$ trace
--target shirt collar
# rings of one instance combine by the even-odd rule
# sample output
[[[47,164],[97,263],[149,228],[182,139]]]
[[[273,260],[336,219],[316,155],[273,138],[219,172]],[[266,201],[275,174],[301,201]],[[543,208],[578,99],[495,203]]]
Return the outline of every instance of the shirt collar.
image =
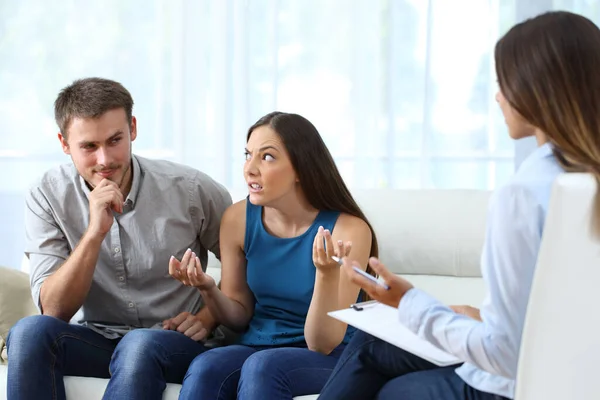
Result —
[[[523,168],[527,168],[527,166],[549,156],[553,156],[553,147],[550,142],[547,142],[542,145],[537,147],[521,164],[519,170]]]
[[[130,204],[131,208],[135,205],[139,192],[141,185],[142,176],[141,175],[141,170],[138,159],[135,155],[132,155],[133,179],[131,188],[126,200],[126,203]]]

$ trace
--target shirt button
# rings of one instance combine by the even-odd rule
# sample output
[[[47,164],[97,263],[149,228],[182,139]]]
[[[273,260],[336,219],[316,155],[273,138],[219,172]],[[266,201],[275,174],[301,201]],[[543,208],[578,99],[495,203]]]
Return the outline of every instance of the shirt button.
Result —
[[[132,302],[131,302],[128,304],[129,308],[133,308],[134,307],[134,303]]]
[[[121,247],[115,247],[114,250],[115,253],[119,253],[121,249],[119,248]]]
[[[119,276],[118,280],[119,278],[119,281],[124,281],[124,277],[123,276]]]

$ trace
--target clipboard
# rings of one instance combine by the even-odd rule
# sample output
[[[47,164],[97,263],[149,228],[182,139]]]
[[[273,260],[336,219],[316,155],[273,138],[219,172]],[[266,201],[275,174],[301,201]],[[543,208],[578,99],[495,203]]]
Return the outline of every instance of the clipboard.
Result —
[[[432,363],[441,367],[453,365],[461,363],[462,361],[450,354],[436,347],[431,343],[415,334],[399,322],[397,309],[388,306],[375,301],[368,302],[353,304],[350,308],[329,312],[328,315],[345,323],[372,335],[395,346],[403,349]]]

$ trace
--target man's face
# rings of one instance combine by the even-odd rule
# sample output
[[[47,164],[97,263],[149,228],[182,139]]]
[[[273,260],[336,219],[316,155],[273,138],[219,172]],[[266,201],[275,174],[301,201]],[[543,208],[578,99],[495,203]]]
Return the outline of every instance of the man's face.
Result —
[[[94,188],[105,178],[114,181],[123,190],[131,178],[130,166],[131,162],[131,143],[137,136],[135,116],[133,117],[130,126],[123,108],[108,111],[97,118],[73,118],[65,136],[58,134],[64,152],[70,155],[78,173]]]

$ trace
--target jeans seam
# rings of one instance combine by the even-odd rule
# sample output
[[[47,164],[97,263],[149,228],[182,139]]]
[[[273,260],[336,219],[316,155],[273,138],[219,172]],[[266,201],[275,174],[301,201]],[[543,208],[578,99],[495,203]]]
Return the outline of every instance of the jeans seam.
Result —
[[[231,376],[240,371],[241,371],[241,368],[238,368],[230,373],[226,378],[222,381],[218,391],[217,398],[220,398],[221,396],[221,391],[226,382]],[[236,391],[237,393],[237,389],[236,387]]]
[[[53,398],[57,400],[57,392],[56,394],[57,388],[55,382],[56,381],[55,376],[55,367],[57,355],[58,341],[64,338],[70,338],[78,340],[98,349],[106,350],[111,351],[103,346],[99,346],[84,339],[76,335],[68,333],[64,333],[57,336],[52,345],[53,364],[52,367],[52,376],[51,376],[53,384]],[[109,366],[109,375],[110,373],[110,364]]]
[[[51,367],[51,371],[52,391],[52,398],[55,400],[57,399],[57,389],[55,375],[56,355],[55,344],[57,339],[56,339],[52,347],[52,351],[51,351],[53,359]]]

